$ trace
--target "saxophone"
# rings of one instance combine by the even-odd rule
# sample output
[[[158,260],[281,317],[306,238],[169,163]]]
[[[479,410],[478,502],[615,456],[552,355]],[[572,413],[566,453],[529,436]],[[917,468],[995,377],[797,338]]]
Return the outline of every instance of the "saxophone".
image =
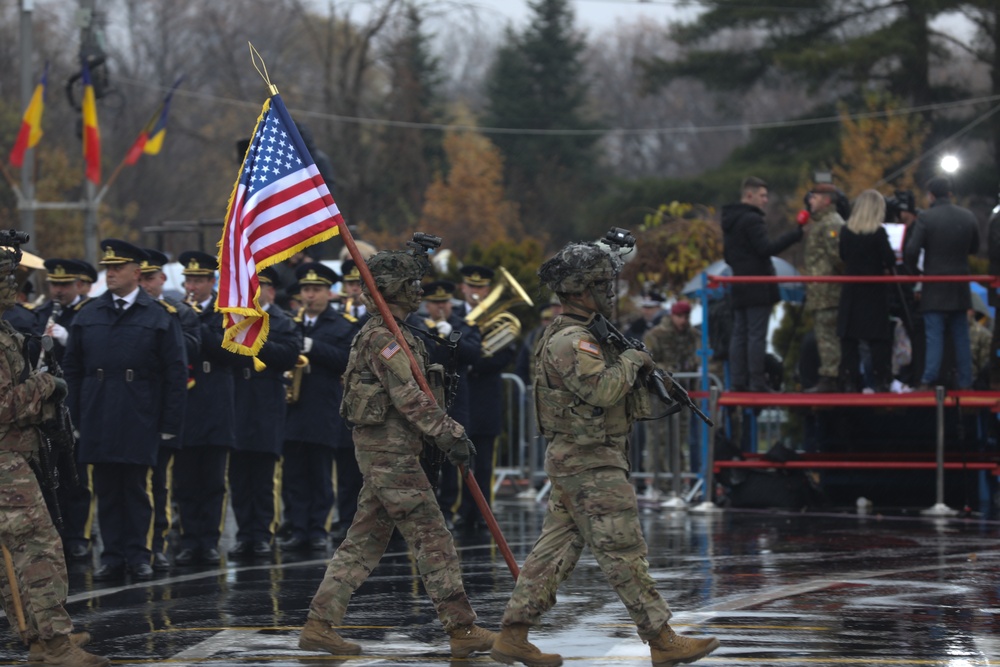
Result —
[[[309,358],[303,354],[299,354],[294,368],[285,372],[284,376],[286,384],[286,392],[285,396],[287,404],[294,404],[299,400],[301,390],[302,378],[307,371],[309,366]],[[298,323],[302,324],[305,307],[302,307],[294,319]]]

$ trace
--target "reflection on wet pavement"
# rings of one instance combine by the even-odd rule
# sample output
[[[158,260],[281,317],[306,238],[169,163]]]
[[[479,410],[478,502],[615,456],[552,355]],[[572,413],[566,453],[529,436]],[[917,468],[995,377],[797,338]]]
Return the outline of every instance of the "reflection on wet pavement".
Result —
[[[965,667],[1000,664],[1000,523],[995,521],[766,512],[731,511],[708,517],[666,513],[643,514],[651,571],[674,611],[673,623],[679,632],[713,634],[722,640],[722,648],[698,664],[767,666],[894,665]],[[90,581],[90,567],[72,566],[70,611],[78,626],[93,633],[92,651],[111,657],[116,665],[162,664],[231,667],[326,665],[390,665],[493,664],[487,655],[451,661],[447,639],[422,588],[413,563],[404,550],[394,547],[352,601],[341,634],[363,645],[364,653],[347,661],[297,649],[298,632],[326,564],[320,553],[295,559],[279,553],[270,561],[230,562],[214,569],[182,568],[137,585],[104,587]],[[560,590],[557,605],[531,637],[543,651],[562,653],[569,665],[649,665],[649,649],[638,639],[622,604],[611,591],[593,558],[586,551],[577,569]],[[499,552],[486,536],[457,536],[468,592],[482,624],[496,630],[513,581]],[[497,516],[518,561],[522,563],[540,527],[543,509],[528,501],[498,503]],[[0,665],[24,664],[26,653],[9,629],[0,642]]]

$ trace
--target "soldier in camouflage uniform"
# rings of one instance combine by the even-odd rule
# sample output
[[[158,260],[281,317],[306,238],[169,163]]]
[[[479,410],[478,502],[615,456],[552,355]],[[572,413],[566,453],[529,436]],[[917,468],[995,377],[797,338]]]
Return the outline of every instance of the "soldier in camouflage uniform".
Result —
[[[51,401],[66,396],[67,386],[64,380],[27,368],[23,352],[24,339],[5,321],[0,320],[0,542],[11,554],[16,581],[8,581],[6,568],[0,569],[0,590],[4,611],[13,625],[17,616],[11,586],[18,586],[26,628],[19,632],[23,641],[30,646],[29,659],[52,665],[71,665],[75,667],[101,667],[109,663],[108,659],[87,653],[78,647],[90,641],[87,633],[71,634],[73,624],[64,607],[68,588],[62,544],[47,509],[31,463],[37,463],[41,441],[37,425],[50,416]],[[14,273],[20,254],[0,247],[0,313],[14,306],[17,288]]]
[[[969,310],[969,332],[972,366],[973,388],[978,389],[989,389],[990,381],[990,370],[992,342],[992,332],[988,327],[976,319],[975,311]]]
[[[340,414],[352,424],[357,459],[364,479],[355,516],[346,537],[331,559],[323,581],[312,600],[307,622],[300,635],[299,646],[304,650],[317,650],[339,655],[360,654],[361,646],[344,640],[331,626],[341,625],[351,596],[378,564],[396,527],[412,549],[424,586],[450,639],[452,657],[462,658],[491,648],[496,634],[475,625],[476,616],[465,593],[455,545],[419,459],[425,439],[436,444],[455,466],[467,464],[475,450],[464,429],[444,412],[443,388],[436,403],[421,391],[412,373],[407,356],[374,307],[369,309],[373,315],[354,339],[344,379],[345,391]],[[444,387],[441,366],[427,368],[427,352],[422,342],[401,325],[404,318],[420,306],[422,291],[420,280],[430,267],[426,259],[397,251],[383,251],[368,259],[368,266],[418,363],[432,387]]]
[[[573,571],[584,546],[588,546],[637,626],[640,637],[650,644],[653,666],[667,667],[700,659],[720,645],[716,638],[697,639],[676,635],[668,624],[671,614],[648,572],[647,549],[639,523],[636,497],[628,479],[628,436],[645,390],[642,379],[655,365],[647,352],[631,349],[622,352],[597,340],[586,327],[599,314],[607,317],[613,309],[615,281],[622,261],[592,243],[571,243],[540,267],[539,278],[558,295],[565,311],[552,322],[535,348],[534,396],[538,424],[548,443],[545,470],[553,484],[542,531],[524,565],[504,613],[501,630],[490,657],[506,664],[521,662],[530,667],[562,665],[560,655],[541,653],[527,638],[528,631],[555,602],[557,588]]]
[[[643,341],[656,364],[666,372],[693,372],[699,370],[697,351],[701,342],[701,330],[690,326],[691,304],[686,301],[676,301],[669,310],[669,316],[663,318],[659,324],[645,334]],[[658,438],[662,444],[658,451],[658,459],[654,460],[654,448],[647,445],[645,464],[647,472],[652,472],[656,465],[661,472],[669,469],[668,449],[666,443],[672,432],[670,420],[657,419],[647,422],[646,427],[652,438]],[[682,410],[672,418],[680,420],[679,439],[674,445],[680,447],[682,473],[690,470],[690,432],[691,414],[689,410]],[[690,381],[678,380],[686,385],[690,385]]]
[[[805,274],[813,276],[829,276],[842,274],[842,263],[839,252],[839,238],[846,221],[837,213],[835,204],[836,188],[830,183],[816,184],[807,197],[812,217],[811,229],[805,242]],[[841,285],[837,283],[807,283],[805,309],[813,314],[814,329],[820,360],[819,383],[806,392],[839,392],[840,341],[836,332]]]

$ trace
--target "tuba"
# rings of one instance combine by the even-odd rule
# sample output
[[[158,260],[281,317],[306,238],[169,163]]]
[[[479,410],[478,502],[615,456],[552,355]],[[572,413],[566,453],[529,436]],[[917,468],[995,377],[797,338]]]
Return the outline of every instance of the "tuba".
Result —
[[[487,296],[468,313],[465,320],[468,325],[478,325],[482,336],[482,354],[485,358],[491,356],[517,338],[521,331],[521,322],[507,310],[516,305],[534,306],[533,302],[524,289],[502,265],[497,272],[501,277]],[[508,289],[510,294],[503,298]]]

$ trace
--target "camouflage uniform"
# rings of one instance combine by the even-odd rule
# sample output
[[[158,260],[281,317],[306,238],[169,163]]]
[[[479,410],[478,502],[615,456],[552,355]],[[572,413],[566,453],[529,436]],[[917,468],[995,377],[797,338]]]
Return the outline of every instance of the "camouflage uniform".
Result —
[[[820,360],[819,375],[829,378],[838,378],[840,361],[840,342],[836,330],[841,285],[837,283],[806,283],[806,310],[813,313],[814,328]],[[805,275],[818,276],[832,276],[842,274],[842,263],[839,252],[839,237],[845,222],[831,204],[811,221],[809,232],[805,242]]]
[[[969,331],[972,365],[972,373],[974,384],[982,375],[983,379],[980,385],[989,384],[989,367],[991,359],[992,332],[986,326],[974,320],[969,324]]]
[[[344,541],[330,560],[324,579],[310,604],[309,618],[340,625],[351,595],[376,567],[396,526],[413,551],[421,577],[446,631],[473,624],[476,617],[464,589],[456,549],[419,458],[426,436],[444,449],[464,438],[464,429],[421,391],[411,372],[407,358],[380,316],[371,317],[354,340],[345,376],[345,395],[340,414],[354,425],[353,434],[357,458],[364,480],[355,517]],[[427,354],[424,345],[404,327],[403,334],[423,372],[427,365]],[[435,387],[435,373],[429,372],[427,381]],[[443,392],[437,403],[444,406]]]
[[[684,330],[678,330],[668,315],[644,336],[643,341],[657,365],[666,372],[691,372],[699,370],[699,360],[697,354],[701,341],[701,331],[694,327],[688,327]],[[682,472],[690,471],[690,433],[691,415],[689,410],[682,410],[673,417],[646,422],[646,428],[650,438],[657,438],[664,445],[660,447],[658,460],[654,462],[652,447],[647,447],[645,462],[645,470],[651,473],[655,464],[660,471],[667,471],[670,467],[669,449],[665,446],[672,433],[672,419],[679,419],[679,441]],[[682,384],[690,386],[690,381],[679,380]]]
[[[584,546],[588,546],[630,613],[643,640],[654,639],[672,616],[648,572],[647,547],[640,528],[635,492],[628,480],[628,435],[634,420],[632,409],[639,372],[643,366],[641,353],[630,349],[621,355],[615,348],[598,343],[578,317],[562,314],[555,319],[536,348],[534,384],[537,420],[548,443],[545,467],[553,486],[542,531],[525,563],[503,617],[503,625],[524,624],[533,625],[555,604],[556,590],[574,569]]]
[[[45,402],[55,389],[55,381],[50,374],[32,372],[21,382],[25,366],[22,350],[23,338],[4,320],[0,325],[0,542],[10,550],[27,627],[21,639],[26,643],[70,634],[73,624],[64,607],[68,588],[63,546],[46,507],[39,484],[29,464],[37,458],[41,437],[34,426],[42,422]],[[4,609],[8,619],[16,627],[11,585],[4,567],[0,572],[0,588]]]

